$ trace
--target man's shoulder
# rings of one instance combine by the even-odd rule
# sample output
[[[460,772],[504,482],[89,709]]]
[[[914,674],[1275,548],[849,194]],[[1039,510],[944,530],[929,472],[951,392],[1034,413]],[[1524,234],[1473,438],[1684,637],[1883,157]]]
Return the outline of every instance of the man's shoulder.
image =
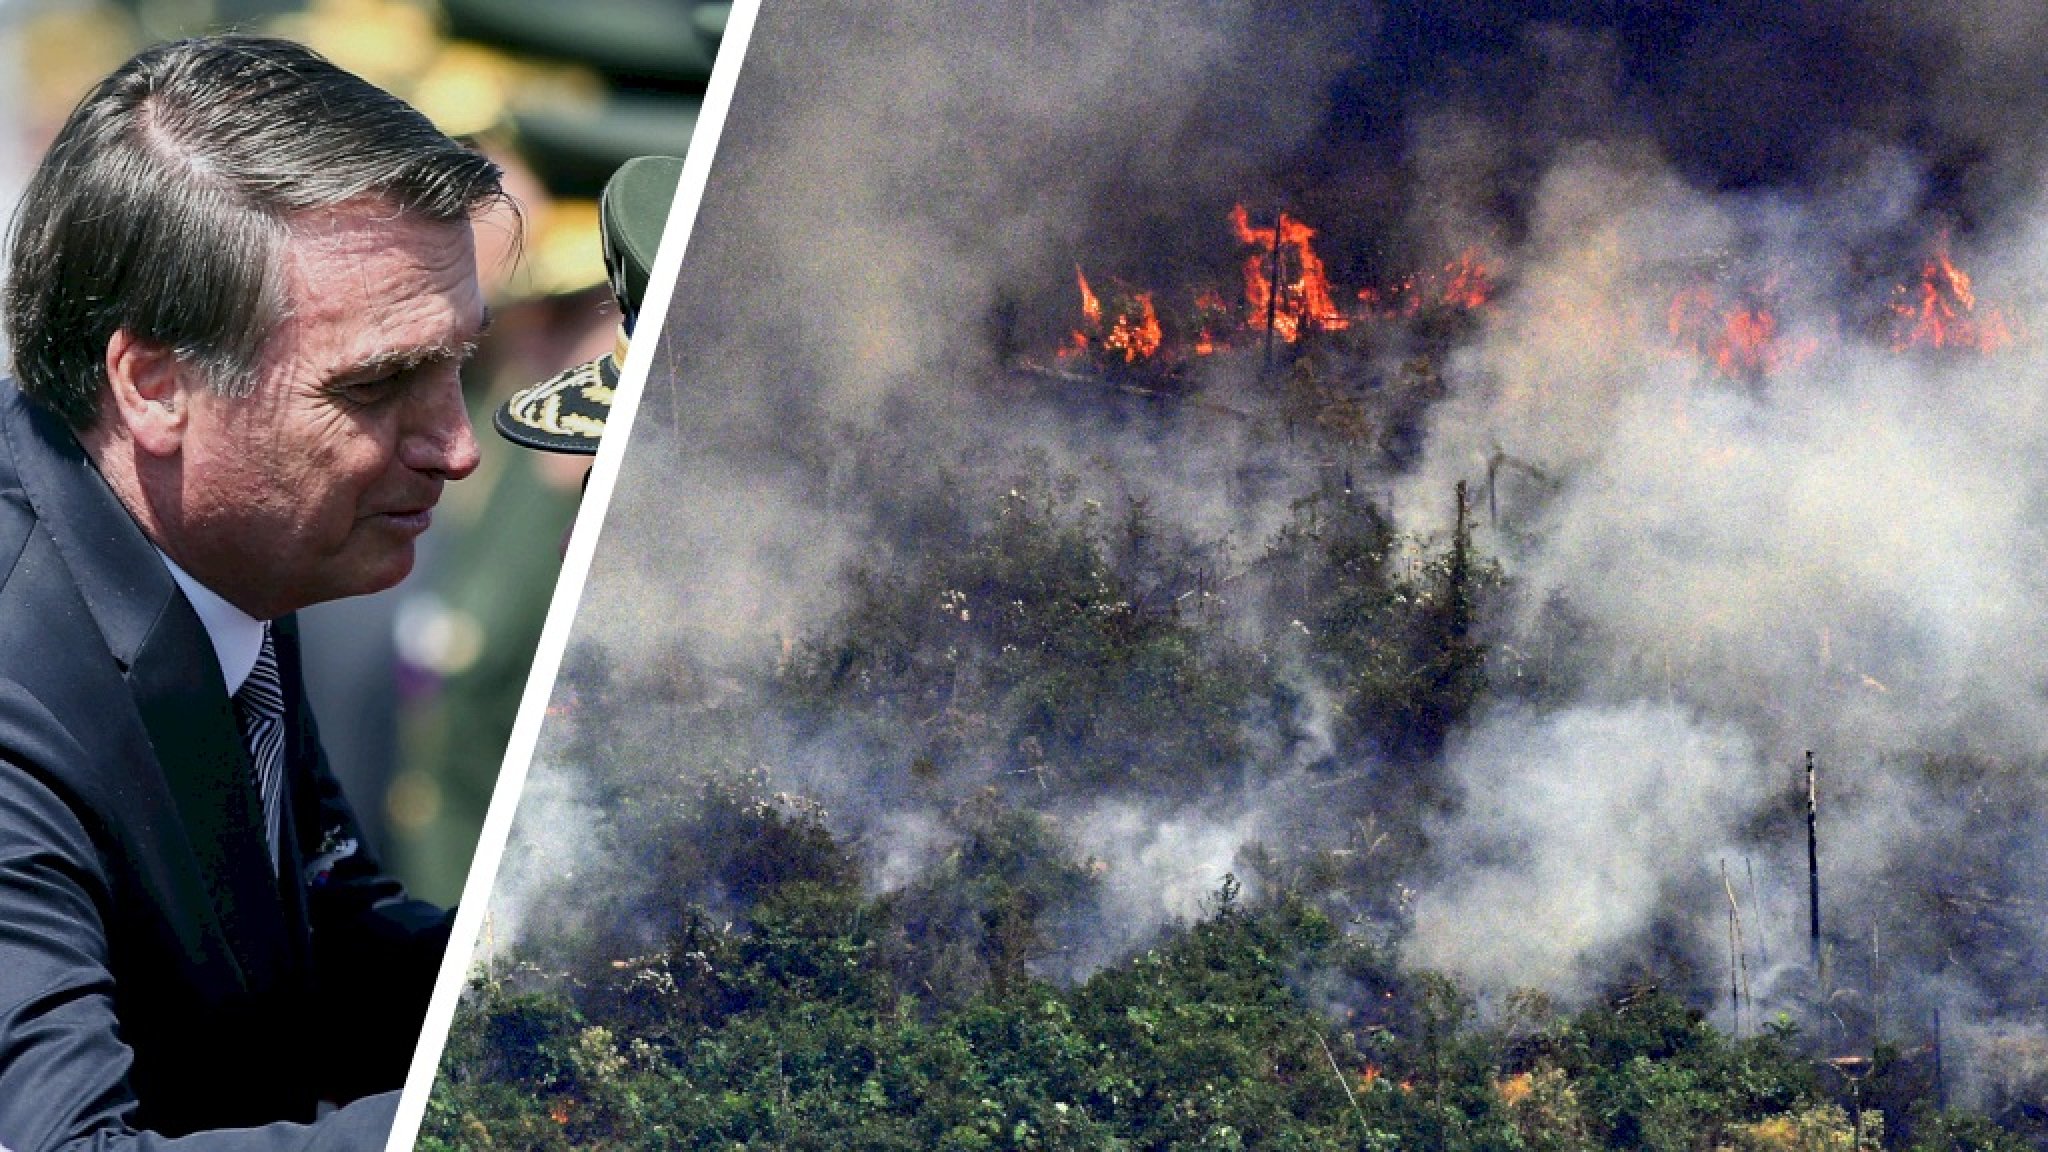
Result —
[[[36,624],[34,613],[44,605],[38,603],[60,588],[52,578],[58,575],[42,562],[37,545],[49,543],[23,480],[16,440],[27,430],[21,423],[24,401],[14,381],[0,377],[0,634],[30,640],[40,629],[17,631],[18,626]],[[29,645],[11,643],[0,656],[0,669],[14,662],[8,658]]]
[[[105,708],[111,692],[125,695],[122,678],[75,586],[65,579],[60,558],[18,490],[0,490],[0,635],[8,638],[0,646],[0,753],[17,768],[55,774],[79,788],[85,781],[76,778],[91,758],[81,751],[110,716]]]
[[[110,694],[126,697],[121,673],[53,537],[23,485],[16,450],[20,431],[0,404],[0,637],[7,638],[0,645],[0,746],[16,767],[69,779],[78,776],[89,757],[80,750],[107,726]],[[71,779],[71,787],[82,786],[83,779]]]
[[[93,633],[91,618],[52,541],[18,483],[10,484],[4,461],[4,448],[0,448],[0,633],[10,640],[0,647],[0,680],[30,682],[62,654],[78,651],[82,641]]]
[[[126,666],[176,595],[171,574],[86,457],[74,436],[52,415],[34,406],[11,380],[0,378],[0,637],[0,680],[27,680],[76,660]]]
[[[63,599],[76,597],[76,591],[61,576],[61,567],[28,499],[18,484],[7,486],[0,484],[0,634],[10,638],[10,643],[0,647],[0,676],[12,677],[18,665],[39,655],[40,640],[64,614]]]
[[[4,402],[19,391],[11,380],[0,378],[0,589],[10,585],[37,519],[21,482],[18,464],[5,425]]]

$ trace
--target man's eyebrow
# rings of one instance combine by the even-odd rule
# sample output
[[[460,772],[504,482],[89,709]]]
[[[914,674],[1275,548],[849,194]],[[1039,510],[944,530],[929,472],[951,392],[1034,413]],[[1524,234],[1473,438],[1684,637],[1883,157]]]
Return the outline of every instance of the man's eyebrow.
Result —
[[[341,370],[329,378],[336,382],[369,379],[406,372],[430,365],[453,361],[465,362],[476,354],[479,341],[490,329],[495,317],[487,305],[482,312],[475,338],[451,345],[429,345],[383,350]]]
[[[340,380],[371,378],[410,371],[433,364],[467,360],[476,352],[477,346],[474,341],[466,341],[458,344],[422,346],[390,349],[378,352],[337,373],[334,378]]]

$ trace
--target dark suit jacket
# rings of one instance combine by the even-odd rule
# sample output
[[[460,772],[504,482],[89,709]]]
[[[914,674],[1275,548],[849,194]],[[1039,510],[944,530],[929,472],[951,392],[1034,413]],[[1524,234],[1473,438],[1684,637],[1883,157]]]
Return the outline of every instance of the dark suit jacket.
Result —
[[[274,625],[284,683],[290,789],[279,882],[270,865],[248,760],[208,635],[160,558],[62,424],[0,379],[0,1143],[15,1152],[62,1148],[381,1149],[396,1099],[366,1099],[306,1128],[320,1099],[345,1100],[401,1083],[447,937],[448,918],[379,874],[322,754],[300,680],[296,636],[289,620]]]

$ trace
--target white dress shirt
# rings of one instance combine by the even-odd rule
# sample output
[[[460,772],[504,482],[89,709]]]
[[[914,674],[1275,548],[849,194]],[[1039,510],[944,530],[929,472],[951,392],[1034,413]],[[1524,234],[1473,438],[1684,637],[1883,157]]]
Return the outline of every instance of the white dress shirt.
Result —
[[[230,698],[238,691],[253,669],[260,655],[266,624],[250,616],[198,582],[159,549],[159,554],[198,615],[213,646]]]

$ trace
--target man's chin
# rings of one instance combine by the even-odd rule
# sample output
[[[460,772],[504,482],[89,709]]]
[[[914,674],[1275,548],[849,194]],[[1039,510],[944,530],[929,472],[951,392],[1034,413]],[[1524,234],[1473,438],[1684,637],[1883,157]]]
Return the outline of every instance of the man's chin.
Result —
[[[352,575],[329,599],[337,599],[374,594],[388,590],[403,581],[414,568],[416,559],[412,540],[408,538],[402,542],[386,546],[375,558],[354,567]]]

